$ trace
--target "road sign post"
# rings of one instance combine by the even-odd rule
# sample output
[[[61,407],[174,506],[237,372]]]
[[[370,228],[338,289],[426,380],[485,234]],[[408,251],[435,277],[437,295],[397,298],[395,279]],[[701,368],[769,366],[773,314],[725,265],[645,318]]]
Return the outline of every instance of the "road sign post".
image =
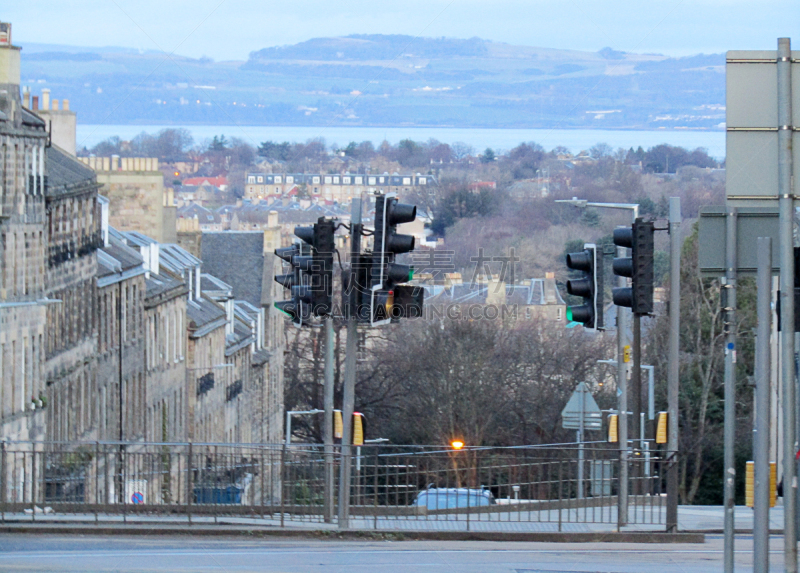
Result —
[[[578,483],[577,494],[579,499],[583,499],[584,495],[584,438],[586,430],[602,430],[602,413],[585,382],[580,382],[562,411],[562,428],[577,430],[576,436],[578,445],[578,464],[577,479]]]

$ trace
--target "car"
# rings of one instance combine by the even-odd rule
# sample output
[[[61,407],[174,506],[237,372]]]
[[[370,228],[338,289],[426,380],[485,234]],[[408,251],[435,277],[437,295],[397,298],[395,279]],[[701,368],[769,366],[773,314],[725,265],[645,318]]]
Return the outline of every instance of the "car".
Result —
[[[425,507],[429,510],[450,509],[486,506],[496,503],[490,490],[483,489],[453,488],[429,488],[420,492],[415,500],[413,505],[420,507]]]

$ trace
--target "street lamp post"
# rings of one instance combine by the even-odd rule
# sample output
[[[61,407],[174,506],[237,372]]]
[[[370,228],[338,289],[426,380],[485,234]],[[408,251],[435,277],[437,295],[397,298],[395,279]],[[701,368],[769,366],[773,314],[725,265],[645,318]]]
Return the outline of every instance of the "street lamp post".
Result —
[[[627,398],[627,366],[623,359],[629,312],[618,306],[617,311],[617,387],[619,419],[620,461],[620,481],[618,497],[618,526],[627,525],[628,493],[628,434],[627,413],[628,409]],[[557,203],[566,203],[581,208],[591,207],[627,210],[632,211],[632,220],[635,221],[639,215],[639,205],[630,203],[612,203],[592,202],[574,197],[568,200],[556,200]],[[621,258],[626,256],[626,248],[617,246],[617,256]],[[618,276],[618,286],[625,288],[627,279]]]
[[[312,415],[322,413],[324,413],[324,410],[318,409],[312,409],[314,410],[298,411],[286,411],[285,444],[287,448],[290,446],[291,436],[291,420],[292,416],[297,415]]]

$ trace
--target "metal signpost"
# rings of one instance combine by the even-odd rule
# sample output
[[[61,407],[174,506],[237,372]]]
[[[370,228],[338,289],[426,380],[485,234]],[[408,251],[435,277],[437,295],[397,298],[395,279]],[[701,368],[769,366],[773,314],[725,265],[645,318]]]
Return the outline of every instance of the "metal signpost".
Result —
[[[797,573],[797,489],[795,453],[797,449],[795,360],[794,351],[794,212],[800,184],[793,176],[793,154],[800,160],[800,137],[793,127],[800,124],[793,116],[793,99],[800,99],[800,93],[792,93],[792,72],[800,74],[800,59],[792,58],[789,38],[778,38],[778,51],[728,51],[726,61],[726,196],[724,231],[709,217],[701,218],[700,239],[700,266],[706,276],[725,275],[727,339],[725,373],[725,460],[724,464],[725,522],[724,564],[726,573],[733,572],[734,540],[733,513],[735,473],[733,457],[735,414],[735,389],[736,275],[741,272],[754,273],[759,260],[756,248],[756,237],[770,237],[779,255],[773,258],[773,273],[777,262],[780,274],[781,308],[780,358],[783,422],[782,462],[784,490],[784,560],[787,573]],[[765,224],[756,229],[746,229],[745,219],[757,220],[759,208],[763,209],[760,218]],[[725,262],[720,265],[719,255],[725,253]],[[795,108],[800,110],[800,100]]]
[[[577,441],[579,450],[578,463],[578,498],[583,500],[584,494],[584,448],[583,444],[586,430],[602,430],[602,413],[585,382],[580,382],[561,413],[562,419],[562,428],[577,430]]]

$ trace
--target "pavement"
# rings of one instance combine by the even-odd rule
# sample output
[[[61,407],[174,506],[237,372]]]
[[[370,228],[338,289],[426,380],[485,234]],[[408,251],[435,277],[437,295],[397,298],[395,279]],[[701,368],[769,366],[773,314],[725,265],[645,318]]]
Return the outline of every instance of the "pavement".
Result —
[[[351,517],[349,530],[355,535],[394,534],[409,538],[445,539],[572,540],[649,540],[656,534],[662,541],[685,542],[702,542],[702,534],[722,533],[724,520],[722,506],[680,506],[678,514],[679,532],[696,536],[664,536],[664,508],[631,508],[630,525],[617,529],[615,508],[590,508],[586,510],[562,510],[559,523],[559,511],[442,515],[391,517]],[[0,533],[17,533],[30,532],[65,533],[71,531],[78,533],[182,534],[193,533],[200,535],[228,534],[313,536],[341,534],[338,524],[323,523],[320,516],[303,516],[299,519],[269,515],[262,517],[161,515],[131,514],[69,514],[29,513],[6,513],[0,516]],[[735,526],[738,533],[750,533],[753,526],[753,511],[749,508],[738,505],[735,509]],[[783,507],[777,506],[770,511],[770,528],[772,533],[781,535],[783,526]]]

